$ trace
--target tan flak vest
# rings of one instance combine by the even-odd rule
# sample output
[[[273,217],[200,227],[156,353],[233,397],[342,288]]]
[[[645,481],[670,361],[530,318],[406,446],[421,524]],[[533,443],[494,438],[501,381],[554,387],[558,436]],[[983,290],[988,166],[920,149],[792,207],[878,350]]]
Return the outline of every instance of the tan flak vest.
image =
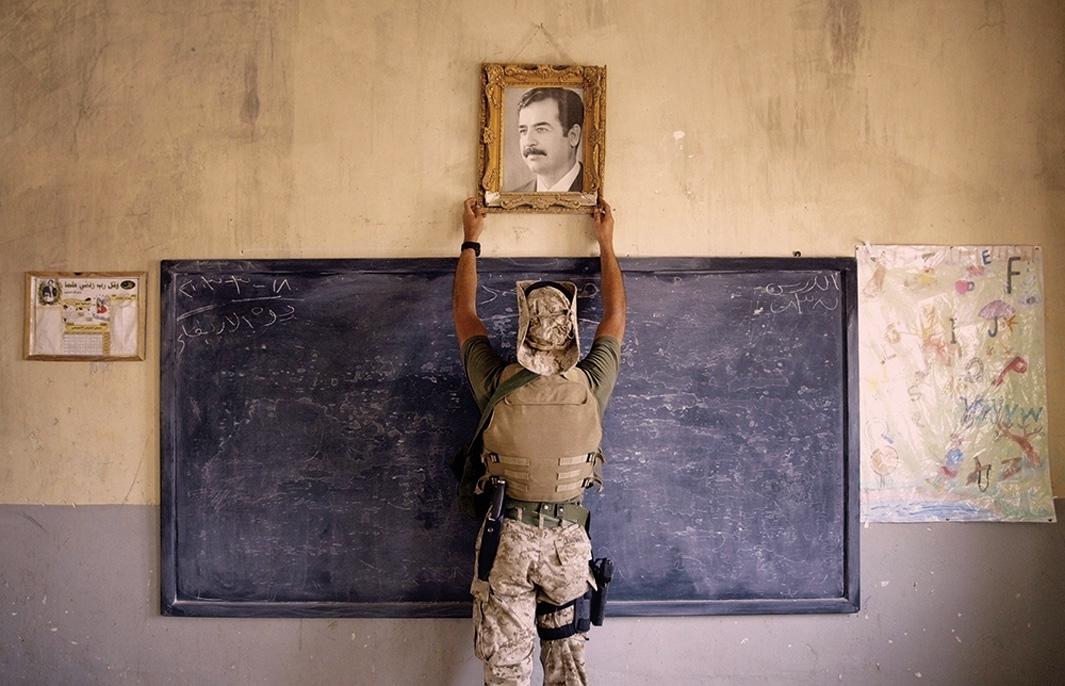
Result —
[[[600,483],[599,469],[602,458],[600,447],[602,432],[598,402],[591,390],[587,375],[580,369],[574,368],[557,375],[540,376],[512,392],[495,406],[491,420],[483,435],[486,477],[500,476],[507,480],[507,496],[520,500],[539,502],[561,502],[577,498],[589,486]],[[513,363],[503,371],[500,382],[505,381],[521,368]]]

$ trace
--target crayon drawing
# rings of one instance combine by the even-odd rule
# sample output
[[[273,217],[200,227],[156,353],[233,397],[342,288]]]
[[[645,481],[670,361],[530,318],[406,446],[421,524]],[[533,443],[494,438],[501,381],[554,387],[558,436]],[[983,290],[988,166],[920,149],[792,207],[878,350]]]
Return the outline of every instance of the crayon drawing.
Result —
[[[896,522],[957,521],[1053,521],[1055,517],[1048,464],[1042,250],[1036,246],[862,246],[858,250],[862,448],[861,495],[863,521]]]

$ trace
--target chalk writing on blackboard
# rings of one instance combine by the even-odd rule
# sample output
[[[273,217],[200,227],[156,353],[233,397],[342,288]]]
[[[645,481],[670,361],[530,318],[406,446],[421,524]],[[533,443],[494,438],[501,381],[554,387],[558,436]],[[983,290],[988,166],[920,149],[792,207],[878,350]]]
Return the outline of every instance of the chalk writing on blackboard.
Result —
[[[268,289],[275,294],[292,290],[288,278],[268,277],[260,284],[252,280],[255,275],[221,275],[219,276],[201,276],[183,281],[177,288],[178,293],[187,298],[195,298],[197,294],[206,291],[222,295],[228,292],[237,295]]]
[[[807,279],[784,284],[770,283],[759,290],[775,298],[769,305],[771,313],[776,314],[793,309],[799,314],[821,308],[827,311],[836,311],[840,305],[840,288],[837,274],[814,275]]]
[[[207,303],[199,307],[194,307],[176,316],[176,334],[177,354],[181,355],[189,344],[205,337],[216,338],[239,332],[248,334],[296,319],[296,303],[299,298],[283,294],[294,292],[289,279],[269,275],[243,274],[239,275],[227,274],[206,276],[186,279],[178,285],[177,292],[186,304],[194,305],[198,300]]]

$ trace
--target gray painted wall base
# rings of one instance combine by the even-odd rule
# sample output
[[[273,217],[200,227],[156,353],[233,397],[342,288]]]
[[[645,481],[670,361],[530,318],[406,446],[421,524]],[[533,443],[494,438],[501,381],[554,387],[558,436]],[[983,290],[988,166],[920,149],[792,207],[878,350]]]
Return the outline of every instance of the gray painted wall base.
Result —
[[[709,617],[656,619],[616,618],[593,630],[588,651],[591,677],[596,684],[986,684],[1065,684],[1065,650],[1062,646],[1065,599],[1065,524],[942,524],[870,525],[862,530],[862,612],[844,616]],[[159,614],[159,508],[142,506],[58,507],[2,505],[0,515],[0,683],[11,684],[479,684],[481,667],[472,657],[470,620],[405,619],[284,620],[163,618]],[[1058,518],[1065,519],[1065,507],[1058,501]]]

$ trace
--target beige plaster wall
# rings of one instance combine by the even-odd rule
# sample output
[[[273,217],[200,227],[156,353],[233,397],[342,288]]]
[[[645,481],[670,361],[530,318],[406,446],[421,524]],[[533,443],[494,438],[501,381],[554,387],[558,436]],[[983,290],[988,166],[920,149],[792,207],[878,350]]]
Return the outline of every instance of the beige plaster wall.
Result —
[[[158,503],[158,262],[166,258],[443,256],[455,254],[460,237],[458,205],[475,187],[479,64],[485,60],[608,65],[607,196],[618,210],[618,250],[625,255],[851,255],[856,243],[1033,243],[1045,246],[1050,440],[1057,492],[1065,496],[1065,277],[1058,266],[1065,255],[1065,10],[1058,0],[894,2],[848,0],[733,2],[622,2],[575,0],[514,3],[459,1],[186,2],[6,1],[0,9],[0,503]],[[137,363],[22,362],[22,271],[31,270],[149,270],[151,291],[148,359]],[[487,256],[593,254],[586,217],[495,215],[483,240]]]

